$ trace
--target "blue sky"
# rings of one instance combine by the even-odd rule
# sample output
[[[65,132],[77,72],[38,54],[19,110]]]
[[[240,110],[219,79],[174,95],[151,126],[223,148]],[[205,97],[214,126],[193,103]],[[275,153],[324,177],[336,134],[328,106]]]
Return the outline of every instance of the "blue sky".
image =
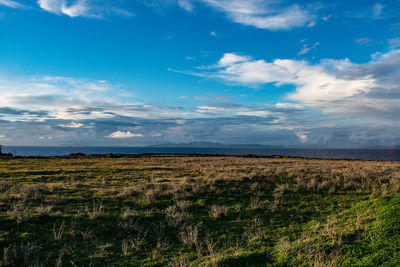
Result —
[[[400,112],[400,1],[356,1],[206,0],[0,0],[0,143],[7,145],[75,145],[138,146],[161,143],[199,142],[204,141],[226,143],[254,143],[296,147],[355,147],[400,145],[400,122],[397,117]]]

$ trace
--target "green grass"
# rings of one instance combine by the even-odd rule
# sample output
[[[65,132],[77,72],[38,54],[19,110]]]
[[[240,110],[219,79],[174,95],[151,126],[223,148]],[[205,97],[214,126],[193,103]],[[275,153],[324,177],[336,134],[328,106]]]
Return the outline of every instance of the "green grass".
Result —
[[[104,266],[291,266],[400,266],[400,196],[398,187],[400,163],[391,162],[334,161],[303,159],[257,159],[222,157],[149,157],[127,158],[84,158],[0,159],[0,266]]]

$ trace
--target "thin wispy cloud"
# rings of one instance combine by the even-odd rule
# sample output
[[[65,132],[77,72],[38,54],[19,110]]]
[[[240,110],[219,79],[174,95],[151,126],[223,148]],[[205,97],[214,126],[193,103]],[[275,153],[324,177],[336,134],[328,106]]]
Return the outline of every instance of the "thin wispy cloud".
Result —
[[[377,19],[381,18],[382,14],[383,11],[385,6],[378,3],[374,5],[373,4],[372,10],[373,16],[376,20]]]
[[[330,13],[329,15],[323,16],[322,19],[324,21],[329,21],[332,17],[332,16]]]
[[[23,8],[27,8],[27,6],[19,2],[12,0],[0,0],[0,7],[1,5],[6,6],[12,8],[18,8],[22,9]]]
[[[76,122],[72,122],[68,124],[59,124],[60,127],[67,128],[80,128],[85,126],[84,124]]]
[[[400,38],[392,38],[387,41],[389,41],[389,45],[392,49],[396,49],[400,48]]]
[[[190,0],[178,0],[177,3],[179,6],[180,7],[185,10],[189,12],[192,12],[194,8],[194,6]]]
[[[89,0],[79,0],[75,1],[63,0],[38,0],[37,2],[40,7],[44,10],[58,15],[66,15],[73,18],[74,17],[102,18],[107,15],[113,14],[116,15],[128,17],[132,16],[134,14],[115,5],[110,5],[110,3],[99,3]]]
[[[315,15],[311,10],[296,4],[290,5],[285,5],[278,2],[282,1],[272,1],[250,0],[246,1],[238,0],[203,0],[201,1],[218,11],[225,13],[228,18],[237,23],[256,27],[256,28],[272,30],[287,30],[296,27],[304,26],[311,22],[314,19]]]
[[[357,38],[353,40],[357,43],[358,43],[362,45],[370,44],[372,41],[372,39],[368,37],[365,37],[361,38]]]
[[[93,9],[86,0],[79,0],[73,3],[68,3],[67,0],[38,0],[38,4],[43,10],[59,15],[63,14],[72,17],[76,17],[80,16],[85,17],[101,17],[101,14],[97,14]]]
[[[316,49],[320,44],[320,42],[316,42],[311,46],[310,46],[307,44],[303,44],[303,46],[301,50],[296,54],[298,55],[303,55],[314,49]]]

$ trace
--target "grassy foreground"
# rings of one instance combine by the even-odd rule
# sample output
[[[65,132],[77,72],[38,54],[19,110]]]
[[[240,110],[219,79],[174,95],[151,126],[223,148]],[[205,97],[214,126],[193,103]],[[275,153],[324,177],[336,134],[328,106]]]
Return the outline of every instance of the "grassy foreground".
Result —
[[[0,159],[0,266],[231,266],[375,266],[379,265],[400,266],[400,162],[386,162],[276,158],[149,156],[127,158],[86,158]]]

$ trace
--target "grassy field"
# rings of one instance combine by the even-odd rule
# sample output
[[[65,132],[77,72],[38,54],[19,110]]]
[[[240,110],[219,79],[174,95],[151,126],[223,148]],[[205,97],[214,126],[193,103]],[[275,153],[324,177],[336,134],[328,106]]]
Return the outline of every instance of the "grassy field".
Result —
[[[143,156],[128,158],[87,158],[0,159],[0,266],[265,266],[375,266],[379,265],[400,266],[400,162],[384,162],[279,158]]]

